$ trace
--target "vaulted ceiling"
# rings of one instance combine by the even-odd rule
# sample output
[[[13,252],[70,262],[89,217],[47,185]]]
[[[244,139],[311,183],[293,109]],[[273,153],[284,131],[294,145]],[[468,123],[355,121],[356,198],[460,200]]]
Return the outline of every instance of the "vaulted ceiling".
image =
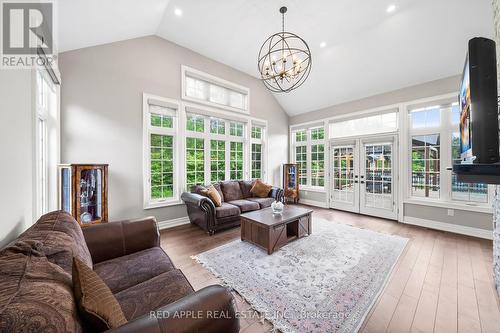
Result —
[[[462,71],[468,39],[477,36],[493,38],[494,32],[491,0],[302,0],[123,0],[58,0],[58,43],[60,52],[154,34],[254,76],[258,78],[257,57],[262,42],[270,35],[281,30],[280,6],[285,5],[289,8],[285,18],[286,30],[296,33],[307,41],[312,51],[313,65],[310,76],[304,85],[288,94],[275,94],[278,101],[290,116],[345,102],[457,74]],[[387,10],[390,5],[396,5],[393,12]]]

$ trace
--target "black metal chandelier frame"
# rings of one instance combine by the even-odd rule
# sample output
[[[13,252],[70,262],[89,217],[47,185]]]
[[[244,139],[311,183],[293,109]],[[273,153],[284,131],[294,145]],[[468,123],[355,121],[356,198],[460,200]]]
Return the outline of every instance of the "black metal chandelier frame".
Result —
[[[258,67],[262,81],[268,89],[274,92],[289,92],[301,86],[307,79],[310,73],[312,65],[311,53],[308,45],[304,39],[293,33],[284,31],[284,15],[287,11],[287,7],[281,7],[280,12],[282,15],[282,31],[274,34],[267,38],[261,47],[259,52],[258,63]],[[295,59],[299,55],[305,55],[300,60],[300,64],[307,64],[302,71],[300,66],[297,73]],[[295,46],[290,46],[289,41],[296,40],[299,44],[303,44],[304,48],[300,48]],[[283,70],[279,67],[275,61],[269,61],[269,59],[281,58]],[[293,67],[285,71],[287,59],[293,62]],[[271,71],[273,74],[268,73]],[[284,56],[286,52],[287,56]]]

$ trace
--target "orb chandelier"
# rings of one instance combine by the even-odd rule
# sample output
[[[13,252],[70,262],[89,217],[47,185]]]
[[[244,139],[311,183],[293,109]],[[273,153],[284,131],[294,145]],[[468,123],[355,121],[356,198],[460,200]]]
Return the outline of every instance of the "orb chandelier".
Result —
[[[260,49],[258,59],[258,67],[262,81],[268,89],[274,92],[289,92],[301,86],[306,80],[311,70],[312,62],[311,53],[307,43],[300,37],[295,34],[285,31],[284,24],[284,15],[287,11],[287,7],[281,7],[279,11],[282,15],[282,31],[274,34],[267,38]]]

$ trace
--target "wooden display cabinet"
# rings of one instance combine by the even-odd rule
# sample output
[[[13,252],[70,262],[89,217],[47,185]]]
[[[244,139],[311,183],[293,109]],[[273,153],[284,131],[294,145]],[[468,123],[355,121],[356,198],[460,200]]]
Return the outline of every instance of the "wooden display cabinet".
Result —
[[[68,164],[66,165],[60,165],[58,174],[59,176],[59,209],[66,211],[72,215],[82,227],[100,223],[104,223],[108,221],[108,164]]]
[[[298,203],[300,198],[299,191],[299,172],[297,164],[283,164],[283,178],[284,198],[285,204],[291,200],[295,203]]]

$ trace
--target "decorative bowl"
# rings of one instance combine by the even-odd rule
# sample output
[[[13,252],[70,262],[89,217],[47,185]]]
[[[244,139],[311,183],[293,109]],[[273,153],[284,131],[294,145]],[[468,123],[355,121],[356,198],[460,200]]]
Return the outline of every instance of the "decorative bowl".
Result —
[[[272,210],[274,214],[281,214],[283,211],[283,207],[284,207],[283,203],[278,201],[274,201],[271,205]]]

